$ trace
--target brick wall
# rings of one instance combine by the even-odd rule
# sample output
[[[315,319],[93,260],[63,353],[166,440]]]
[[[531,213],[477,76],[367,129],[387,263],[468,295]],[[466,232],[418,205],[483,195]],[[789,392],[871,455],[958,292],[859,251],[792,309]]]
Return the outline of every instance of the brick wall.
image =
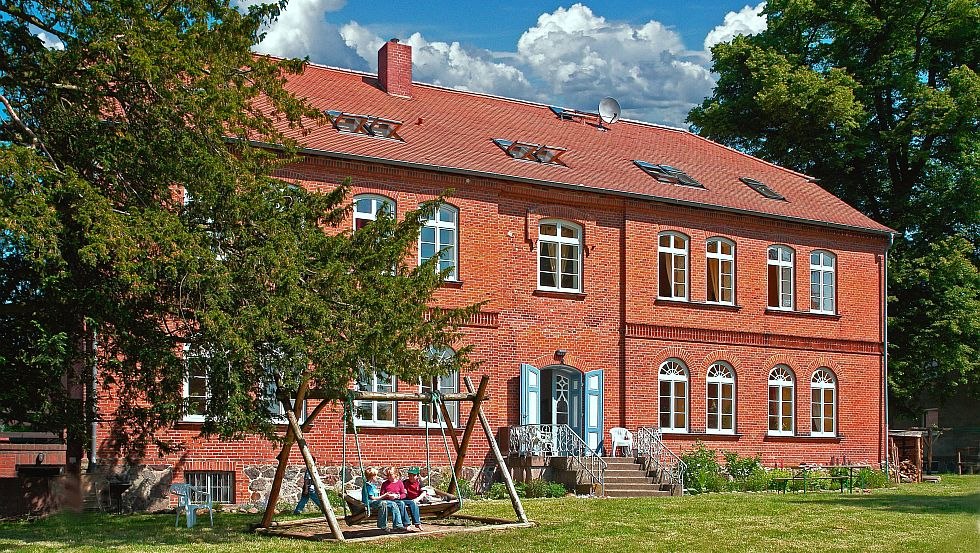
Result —
[[[687,436],[669,436],[670,445],[682,450],[700,438],[713,447],[762,454],[767,463],[826,462],[846,454],[850,460],[878,462],[884,458],[881,437],[881,315],[883,238],[818,227],[495,180],[474,178],[351,161],[312,158],[282,170],[280,176],[313,189],[328,190],[350,175],[356,193],[380,194],[393,199],[399,216],[448,189],[456,190],[450,202],[459,209],[459,281],[437,291],[435,304],[450,306],[486,301],[483,311],[465,330],[465,342],[475,344],[474,358],[482,364],[472,377],[491,376],[490,401],[484,408],[498,436],[519,421],[519,365],[524,362],[540,367],[556,363],[555,350],[567,350],[564,363],[582,371],[604,369],[604,429],[657,425],[657,368],[667,357],[683,360],[690,373],[690,427]],[[542,218],[570,219],[584,228],[583,291],[580,295],[537,291],[537,224]],[[276,448],[257,438],[225,443],[197,439],[198,424],[181,424],[162,437],[188,443],[184,452],[162,455],[179,472],[190,463],[222,462],[240,472],[245,464],[275,463]],[[419,406],[404,402],[397,407],[398,429],[362,428],[361,442],[366,464],[424,464],[425,434],[419,427]],[[668,229],[690,236],[690,302],[657,301],[657,234]],[[727,437],[705,435],[705,370],[715,360],[729,361],[737,373],[736,435]],[[706,306],[705,240],[718,235],[736,243],[736,307]],[[767,375],[776,363],[789,364],[796,376],[796,437],[767,437]],[[809,377],[820,366],[830,367],[838,378],[838,438],[809,438]],[[796,251],[795,311],[776,312],[766,309],[766,248],[772,244],[788,245]],[[809,252],[822,248],[837,255],[837,316],[809,314]],[[339,411],[327,410],[307,437],[321,464],[340,463],[342,447]],[[484,438],[477,435],[466,465],[478,465],[489,458]],[[433,432],[433,463],[446,465],[440,437]],[[116,457],[111,443],[104,441],[100,459]],[[239,497],[246,497],[245,478],[236,477]],[[399,389],[417,389],[417,383],[399,383]],[[289,463],[303,463],[295,449]],[[111,412],[111,398],[103,398],[103,408]],[[462,405],[460,419],[465,423],[467,405]]]

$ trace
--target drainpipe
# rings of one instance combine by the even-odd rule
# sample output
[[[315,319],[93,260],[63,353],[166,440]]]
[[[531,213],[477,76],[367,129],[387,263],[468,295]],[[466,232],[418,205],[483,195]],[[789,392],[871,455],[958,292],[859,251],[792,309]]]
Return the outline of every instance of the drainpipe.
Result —
[[[96,472],[97,467],[98,419],[98,407],[97,403],[98,377],[99,376],[97,358],[97,331],[93,328],[91,331],[88,352],[88,361],[90,364],[90,380],[87,392],[88,404],[88,415],[90,419],[90,441],[88,455],[88,473]]]
[[[883,256],[884,276],[883,289],[882,308],[883,318],[882,323],[883,345],[883,385],[884,419],[884,427],[885,463],[886,475],[890,474],[889,414],[888,383],[888,254],[894,242],[894,234],[889,233],[889,242]]]

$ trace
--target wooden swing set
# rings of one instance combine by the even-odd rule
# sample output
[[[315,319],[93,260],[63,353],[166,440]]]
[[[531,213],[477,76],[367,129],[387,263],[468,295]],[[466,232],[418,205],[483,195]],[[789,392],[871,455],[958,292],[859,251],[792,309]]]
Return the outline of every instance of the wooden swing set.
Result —
[[[441,530],[423,532],[422,535],[455,532],[471,532],[485,530],[534,526],[527,518],[504,458],[493,435],[492,429],[481,405],[487,400],[488,376],[484,375],[476,390],[469,376],[463,378],[467,393],[411,392],[386,392],[352,391],[345,405],[344,415],[343,472],[346,473],[347,430],[353,429],[358,460],[363,478],[364,468],[356,427],[353,423],[354,401],[379,401],[412,402],[431,405],[438,417],[447,455],[453,467],[448,491],[436,490],[437,499],[419,506],[422,516],[431,519],[443,520],[449,517],[464,524],[444,525]],[[341,526],[328,501],[324,485],[301,426],[291,405],[287,405],[286,415],[292,436],[299,448],[313,483],[323,517],[279,522],[272,520],[273,509],[268,509],[261,523],[254,529],[258,533],[307,539],[338,541],[364,541],[393,536],[382,532],[368,532],[354,526],[376,517],[369,504],[364,504],[359,491],[343,492],[346,532]],[[479,421],[502,476],[516,516],[517,521],[458,514],[462,501],[458,483],[477,420]],[[472,402],[469,415],[461,437],[457,436],[445,402]],[[278,497],[285,471],[285,458],[289,456],[286,446],[270,494],[270,502]],[[453,463],[446,437],[447,430],[457,455]],[[308,390],[305,398],[326,400],[314,390]],[[329,535],[308,527],[322,526],[326,522]],[[428,464],[429,453],[428,426],[426,432],[426,455]],[[405,536],[418,534],[399,534]]]

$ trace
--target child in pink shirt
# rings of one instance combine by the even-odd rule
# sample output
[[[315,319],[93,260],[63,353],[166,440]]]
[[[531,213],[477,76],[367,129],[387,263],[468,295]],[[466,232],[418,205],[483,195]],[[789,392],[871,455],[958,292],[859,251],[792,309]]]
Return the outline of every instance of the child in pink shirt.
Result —
[[[419,507],[417,503],[406,498],[407,494],[404,484],[399,477],[398,471],[393,467],[388,467],[385,471],[385,480],[381,486],[381,498],[391,500],[399,504],[403,510],[407,509],[411,516],[414,527],[407,526],[407,516],[404,518],[406,530],[413,532],[417,532],[421,531]]]

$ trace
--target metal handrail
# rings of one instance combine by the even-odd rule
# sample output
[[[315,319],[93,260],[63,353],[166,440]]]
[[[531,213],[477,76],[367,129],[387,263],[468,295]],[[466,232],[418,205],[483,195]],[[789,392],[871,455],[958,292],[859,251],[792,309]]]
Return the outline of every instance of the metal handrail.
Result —
[[[634,450],[636,458],[642,462],[646,470],[655,472],[663,478],[667,479],[671,485],[680,485],[682,495],[683,493],[685,476],[687,469],[686,463],[666,446],[662,439],[662,433],[659,428],[651,427],[640,427],[636,434],[636,446]]]
[[[564,457],[569,458],[589,476],[593,490],[600,489],[599,495],[604,495],[605,490],[604,479],[607,463],[575,432],[566,424],[529,424],[510,427],[509,436],[509,453],[521,456]]]

